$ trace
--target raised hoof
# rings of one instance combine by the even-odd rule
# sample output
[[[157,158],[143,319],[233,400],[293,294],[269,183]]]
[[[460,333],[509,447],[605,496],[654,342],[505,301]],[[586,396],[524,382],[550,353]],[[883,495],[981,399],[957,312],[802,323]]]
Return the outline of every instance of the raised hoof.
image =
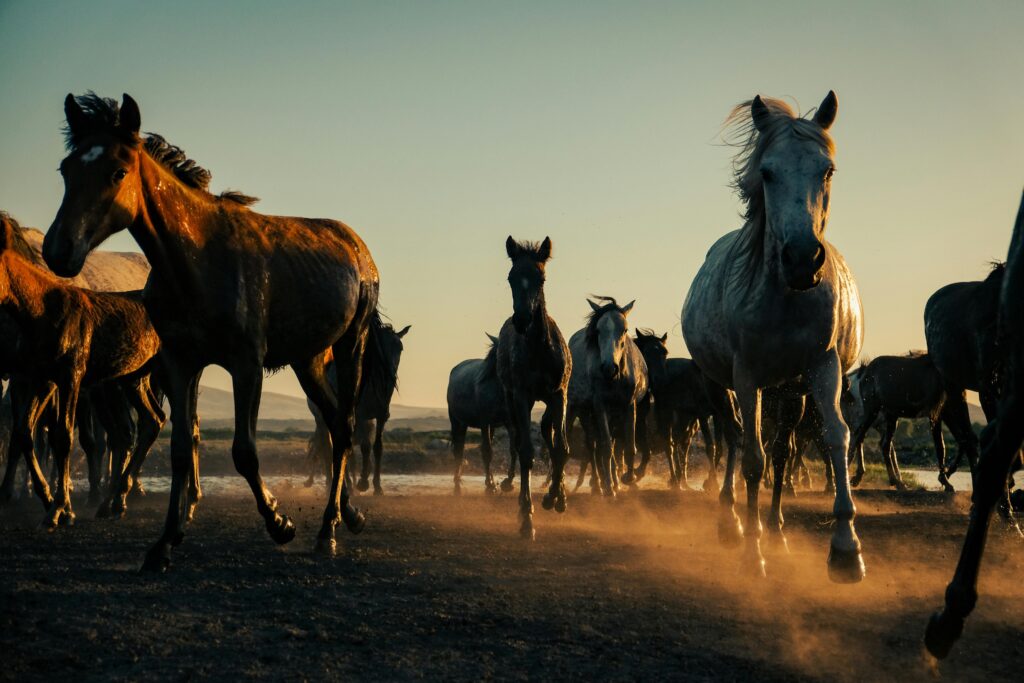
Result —
[[[555,500],[555,496],[550,493],[544,495],[541,502],[543,509],[547,510],[551,510],[554,508]]]
[[[933,614],[930,618],[926,628],[924,641],[927,649],[936,659],[943,659],[947,657],[956,641],[960,638],[964,625],[964,620],[950,616],[943,610]]]
[[[356,485],[356,489],[361,492],[366,492],[369,488],[369,482],[365,479],[360,478]]]
[[[267,529],[270,536],[277,544],[282,545],[286,544],[293,540],[296,534],[296,529],[290,518],[284,515],[275,515],[275,517],[267,522]]]
[[[502,481],[500,485],[501,491],[506,493],[514,491],[514,480],[511,476]]]
[[[186,518],[186,522],[192,522],[195,517],[195,513],[199,502],[190,502],[187,507]]]
[[[831,546],[828,560],[828,571],[830,580],[835,583],[849,584],[861,582],[865,575],[865,567],[860,550],[850,551],[841,550]]]
[[[857,487],[861,482],[863,477],[863,473],[861,472],[856,474],[850,478],[850,483],[851,487]],[[825,493],[834,492],[834,487],[827,485],[825,490],[827,492]]]
[[[131,498],[141,498],[146,496],[147,492],[140,481],[130,489],[129,496]]]
[[[151,548],[147,553],[143,563],[140,569],[140,573],[164,573],[169,569],[170,565],[169,549],[161,544],[160,546]]]
[[[351,512],[345,511],[342,516],[344,523],[349,532],[355,535],[359,534],[364,530],[366,522],[366,516],[359,510],[352,507]]]
[[[336,540],[333,538],[320,538],[318,537],[315,545],[314,552],[317,554],[327,557],[332,557],[336,554],[337,546]]]
[[[728,516],[720,518],[718,522],[718,536],[720,545],[727,548],[735,548],[741,544],[743,537],[743,527],[738,517],[733,513],[730,520]]]

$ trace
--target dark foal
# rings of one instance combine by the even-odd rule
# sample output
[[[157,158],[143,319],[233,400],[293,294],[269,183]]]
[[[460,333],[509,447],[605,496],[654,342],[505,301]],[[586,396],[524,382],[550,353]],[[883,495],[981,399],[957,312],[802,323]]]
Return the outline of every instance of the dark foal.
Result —
[[[485,492],[489,494],[496,493],[498,489],[492,474],[493,446],[494,429],[498,427],[509,427],[503,390],[497,375],[497,338],[488,335],[492,343],[484,359],[467,359],[456,365],[450,372],[447,390],[447,404],[451,428],[452,450],[455,463],[454,485],[456,495],[460,494],[466,433],[469,428],[479,429],[481,433],[480,451],[485,471]],[[500,484],[503,491],[511,491],[513,487],[515,457],[510,438],[509,476]]]
[[[541,424],[541,432],[551,456],[552,478],[550,487],[542,502],[544,508],[565,512],[564,468],[568,455],[566,436],[567,389],[572,369],[572,360],[567,346],[555,322],[547,313],[544,292],[546,265],[551,256],[552,245],[549,237],[540,244],[518,243],[510,235],[506,242],[506,251],[512,265],[507,278],[512,293],[513,315],[506,320],[500,331],[496,351],[497,374],[503,390],[511,431],[511,440],[520,465],[520,497],[521,535],[532,540],[535,536],[530,478],[535,452],[531,437],[531,412],[535,403],[540,400],[546,405]]]
[[[383,381],[378,336],[382,327],[377,310],[379,275],[367,245],[352,229],[338,221],[262,215],[247,208],[256,200],[234,192],[214,195],[207,191],[211,175],[158,135],[140,136],[141,116],[137,103],[125,94],[122,104],[92,95],[65,98],[68,156],[60,163],[66,194],[43,243],[43,257],[60,276],[73,276],[82,270],[86,256],[109,236],[127,228],[152,266],[143,301],[159,337],[172,419],[172,483],[164,531],[147,554],[143,569],[160,572],[170,565],[170,549],[184,539],[185,493],[192,457],[198,386],[204,368],[217,363],[231,374],[235,408],[234,463],[250,487],[269,534],[279,544],[294,539],[295,525],[284,515],[260,475],[255,435],[264,371],[291,365],[302,387],[331,424],[333,450],[332,479],[316,550],[333,555],[336,523],[341,519],[352,532],[361,532],[366,520],[350,503],[343,477],[352,445],[356,400],[364,371],[365,354],[370,381]],[[333,352],[338,392],[332,391],[324,372],[327,351]]]

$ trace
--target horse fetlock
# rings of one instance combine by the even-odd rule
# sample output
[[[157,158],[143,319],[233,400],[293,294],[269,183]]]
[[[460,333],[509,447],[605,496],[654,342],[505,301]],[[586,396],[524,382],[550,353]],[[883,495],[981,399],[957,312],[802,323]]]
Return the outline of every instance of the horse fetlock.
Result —
[[[369,482],[367,478],[361,477],[357,482],[356,489],[361,492],[366,492],[369,488]]]
[[[744,534],[744,530],[741,521],[731,505],[727,506],[722,506],[719,516],[718,523],[718,536],[720,544],[724,547],[731,548],[737,547],[741,542]]]
[[[285,515],[275,513],[271,516],[267,516],[266,527],[271,538],[279,545],[283,545],[293,540],[296,534],[296,530],[294,525],[290,518]]]

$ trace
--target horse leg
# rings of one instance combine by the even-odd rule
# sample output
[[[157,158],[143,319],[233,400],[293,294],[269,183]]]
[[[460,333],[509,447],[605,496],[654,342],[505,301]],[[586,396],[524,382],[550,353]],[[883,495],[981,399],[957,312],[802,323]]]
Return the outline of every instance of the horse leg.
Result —
[[[533,508],[531,492],[531,473],[534,456],[534,451],[530,433],[530,414],[533,403],[527,397],[513,392],[506,391],[506,404],[513,432],[512,436],[519,461],[520,471],[520,492],[519,501],[521,525],[520,530],[521,536],[529,540],[535,539],[535,530],[533,526]]]
[[[895,469],[893,453],[893,438],[898,419],[897,417],[886,414],[884,418],[884,428],[879,447],[882,458],[887,470],[889,485],[901,490],[905,489]]]
[[[507,475],[505,479],[501,482],[500,487],[501,491],[506,493],[514,491],[515,472],[517,461],[514,441],[512,438],[512,431],[510,427],[506,427],[506,434],[509,444],[509,455]]]
[[[868,430],[877,418],[880,408],[876,401],[872,401],[869,405],[863,405],[861,420],[854,430],[850,448],[849,459],[850,464],[856,457],[857,469],[850,481],[851,486],[858,487],[865,473],[865,468],[863,448],[863,441]]]
[[[641,461],[635,473],[637,482],[645,476],[651,455],[650,437],[649,430],[650,398],[648,397],[637,404],[636,421],[636,443],[641,456]]]
[[[375,419],[375,431],[373,447],[374,465],[373,483],[374,495],[383,495],[383,489],[381,483],[381,465],[383,450],[383,434],[387,417]]]
[[[841,370],[837,353],[833,351],[810,373],[810,383],[813,397],[822,417],[822,444],[833,462],[836,491],[833,513],[836,522],[831,540],[828,562],[830,579],[835,582],[852,583],[862,581],[865,569],[861,553],[861,545],[855,529],[854,522],[856,511],[852,496],[847,466],[847,455],[849,451],[849,430],[843,421],[839,406],[841,383]]]
[[[936,456],[938,468],[938,480],[946,492],[951,493],[955,490],[948,478],[945,468],[945,444],[942,429],[942,421],[938,414],[930,417],[930,428]]]
[[[52,385],[41,391],[34,389],[31,384],[18,378],[12,378],[10,388],[12,416],[11,434],[8,449],[8,460],[4,480],[0,487],[0,503],[10,502],[14,494],[18,460],[22,458],[26,462],[27,473],[36,494],[42,501],[46,510],[52,506],[53,498],[34,452],[34,441],[33,436],[39,424],[41,415],[49,407],[53,392]]]
[[[567,396],[565,391],[560,391],[547,401],[543,420],[550,425],[551,442],[548,447],[551,459],[551,482],[548,492],[542,500],[542,506],[546,509],[554,509],[561,514],[567,510],[567,505],[564,482],[564,469],[569,457],[569,453],[565,431]]]
[[[952,475],[958,468],[961,459],[966,455],[973,475],[978,458],[978,441],[971,424],[964,392],[947,392],[947,399],[943,412],[945,421],[958,445],[958,455],[956,461],[947,471],[947,476]]]
[[[692,422],[680,428],[681,439],[675,442],[676,472],[676,488],[680,488],[684,490],[690,490],[691,488],[688,483],[688,456],[694,434],[695,426]]]
[[[150,400],[149,392],[145,378],[140,378],[122,386],[121,396],[135,410],[137,417],[137,435],[134,446],[129,445],[129,455],[123,470],[116,483],[111,484],[111,497],[109,510],[115,516],[123,516],[126,512],[128,495],[133,489],[133,485],[137,480],[143,464],[164,425],[166,418],[161,407]]]
[[[98,445],[94,429],[94,415],[91,392],[80,397],[77,414],[78,432],[79,441],[84,452],[88,471],[89,491],[87,502],[90,506],[96,504],[102,499],[102,465],[103,453],[97,450]]]
[[[359,443],[361,458],[361,466],[360,475],[355,488],[362,493],[369,489],[370,461],[372,446],[370,439],[371,429],[370,420],[360,419],[356,419],[355,440]]]
[[[481,457],[485,471],[485,494],[495,494],[497,491],[497,486],[493,478],[492,472],[493,450],[492,446],[493,438],[493,428],[489,425],[485,425],[481,427],[481,443],[480,447]]]
[[[60,524],[70,525],[74,523],[75,516],[72,510],[70,495],[70,460],[76,410],[80,388],[78,373],[70,373],[58,386],[56,415],[50,426],[49,441],[53,451],[57,473],[55,480],[55,493],[53,501],[43,520],[43,527],[52,530]]]
[[[718,482],[716,464],[718,458],[716,438],[717,440],[717,434],[713,434],[708,415],[699,418],[699,425],[705,446],[705,453],[708,463],[708,474],[702,486],[703,491],[710,491],[718,488]],[[717,432],[717,425],[715,429]]]
[[[744,535],[744,530],[740,520],[734,509],[735,503],[735,474],[737,458],[737,443],[742,435],[734,415],[727,415],[722,418],[723,412],[718,412],[715,419],[724,419],[723,429],[727,448],[726,467],[719,498],[718,535],[720,544],[726,547],[735,547],[740,544]],[[728,402],[731,411],[732,402],[729,398]]]
[[[1024,422],[1018,418],[1024,410],[1019,394],[1010,389],[997,419],[986,427],[982,434],[983,451],[976,472],[968,529],[955,574],[946,591],[944,609],[932,615],[925,633],[925,645],[936,658],[945,658],[963,631],[965,621],[976,605],[978,574],[993,510],[1005,494],[1007,476],[1024,438]]]
[[[595,406],[592,417],[594,425],[596,442],[595,459],[602,492],[605,496],[614,497],[615,493],[612,475],[614,470],[613,455],[613,446],[608,417],[603,406]]]
[[[765,577],[765,563],[760,548],[760,539],[762,532],[758,506],[758,497],[765,467],[765,454],[763,450],[761,431],[761,414],[762,410],[761,391],[750,378],[750,374],[740,367],[734,369],[734,379],[737,398],[739,402],[744,428],[744,441],[742,465],[742,474],[746,484],[747,500],[747,521],[744,531],[745,549],[741,564],[742,570],[756,577]]]
[[[636,444],[636,404],[631,402],[621,418],[620,436],[617,440],[620,444],[623,452],[626,470],[622,476],[622,482],[627,485],[634,486],[637,480],[635,469],[635,463],[637,451]]]
[[[776,418],[775,440],[772,446],[772,466],[774,473],[771,505],[768,521],[768,542],[784,551],[788,553],[788,545],[783,531],[784,517],[781,508],[783,487],[785,482],[785,469],[791,455],[791,446],[793,442],[793,434],[802,416],[804,405],[803,397],[779,397]]]
[[[464,455],[464,449],[467,427],[464,423],[459,422],[452,418],[451,421],[451,439],[454,464],[454,474],[453,479],[455,495],[461,495],[462,470],[465,462]]]

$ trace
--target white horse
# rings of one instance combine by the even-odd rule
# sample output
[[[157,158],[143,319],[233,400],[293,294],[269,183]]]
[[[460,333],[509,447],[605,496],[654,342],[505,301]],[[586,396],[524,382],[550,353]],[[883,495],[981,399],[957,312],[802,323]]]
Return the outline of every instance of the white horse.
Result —
[[[833,582],[857,582],[863,578],[864,566],[853,521],[855,513],[847,471],[848,432],[839,407],[842,374],[856,362],[863,340],[862,309],[855,281],[841,255],[824,237],[829,211],[834,145],[827,131],[837,115],[837,98],[830,91],[811,119],[800,118],[782,101],[758,97],[737,106],[726,121],[741,137],[741,150],[736,159],[734,185],[746,205],[745,226],[722,237],[712,246],[690,289],[682,311],[682,328],[687,345],[700,369],[717,382],[736,391],[744,426],[742,472],[747,485],[746,547],[743,567],[763,576],[765,563],[760,549],[761,526],[758,509],[758,490],[766,460],[761,438],[761,395],[764,388],[787,384],[809,391],[822,414],[823,443],[834,467],[836,483],[834,515],[836,521],[828,563]],[[728,479],[721,495],[720,535],[725,540],[745,532],[733,510],[733,490]],[[775,489],[768,531],[784,546],[779,489]]]

